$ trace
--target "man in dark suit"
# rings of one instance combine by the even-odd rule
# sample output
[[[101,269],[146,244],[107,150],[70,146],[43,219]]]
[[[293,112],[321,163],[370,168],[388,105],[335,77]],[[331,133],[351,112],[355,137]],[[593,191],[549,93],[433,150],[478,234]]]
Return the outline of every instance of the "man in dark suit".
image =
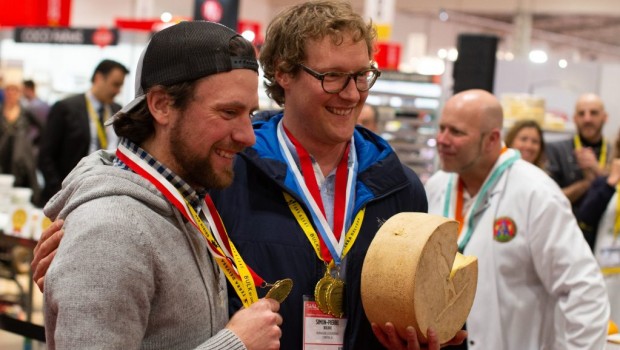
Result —
[[[44,205],[60,188],[63,180],[78,162],[83,157],[99,149],[114,149],[118,141],[112,127],[104,127],[105,120],[109,118],[122,107],[113,100],[122,88],[125,77],[129,71],[125,66],[118,62],[106,59],[98,64],[91,79],[92,85],[90,90],[83,94],[75,95],[59,101],[53,105],[49,113],[46,127],[43,134],[39,158],[39,167],[44,177],[45,182],[40,205]]]

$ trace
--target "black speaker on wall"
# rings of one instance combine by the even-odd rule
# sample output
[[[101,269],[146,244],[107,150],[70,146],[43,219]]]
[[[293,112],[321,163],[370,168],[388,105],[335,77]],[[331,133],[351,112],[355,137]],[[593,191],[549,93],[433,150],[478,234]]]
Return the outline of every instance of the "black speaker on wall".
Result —
[[[454,79],[453,91],[455,94],[462,91],[470,89],[483,89],[493,94],[493,88],[496,59],[496,52],[498,41],[498,36],[475,34],[459,34],[457,42],[458,57],[454,64],[453,71],[453,81]]]

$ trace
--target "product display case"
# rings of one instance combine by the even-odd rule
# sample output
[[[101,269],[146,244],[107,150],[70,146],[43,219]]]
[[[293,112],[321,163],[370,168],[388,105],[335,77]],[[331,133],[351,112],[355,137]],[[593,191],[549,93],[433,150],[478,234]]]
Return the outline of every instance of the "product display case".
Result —
[[[367,103],[377,107],[379,114],[379,132],[392,146],[403,163],[415,171],[424,183],[437,169],[436,134],[442,94],[441,85],[435,81],[436,77],[416,74],[391,71],[384,71],[379,79],[370,91]]]
[[[540,96],[522,93],[505,93],[501,95],[501,102],[504,112],[504,134],[516,123],[523,120],[532,120],[537,122],[540,126],[544,133],[543,137],[547,143],[561,140],[571,138],[575,131],[573,123],[569,120],[568,116],[549,109],[546,105],[546,99]]]

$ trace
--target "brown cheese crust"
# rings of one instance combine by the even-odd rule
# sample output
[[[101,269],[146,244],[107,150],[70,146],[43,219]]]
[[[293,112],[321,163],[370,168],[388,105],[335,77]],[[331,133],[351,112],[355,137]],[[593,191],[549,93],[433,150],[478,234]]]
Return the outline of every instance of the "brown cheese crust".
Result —
[[[361,286],[362,300],[366,314],[370,321],[382,325],[388,322],[393,323],[401,337],[405,337],[407,326],[415,326],[420,342],[426,342],[427,327],[432,326],[437,332],[440,342],[444,343],[453,338],[457,331],[461,329],[473,304],[477,282],[477,259],[473,257],[462,257],[454,261],[457,254],[458,222],[440,216],[422,213],[398,213],[388,220],[382,225],[370,246],[363,264]]]

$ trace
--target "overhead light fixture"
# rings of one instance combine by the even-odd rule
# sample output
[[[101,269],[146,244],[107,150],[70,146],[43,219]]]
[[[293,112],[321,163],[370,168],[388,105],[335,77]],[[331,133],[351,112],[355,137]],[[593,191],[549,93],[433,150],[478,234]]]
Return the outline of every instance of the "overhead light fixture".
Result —
[[[561,68],[566,68],[568,64],[567,60],[565,59],[560,59],[558,62],[558,66]]]
[[[455,48],[451,48],[448,50],[448,54],[447,56],[448,60],[453,62],[457,60],[458,56],[458,50]]]
[[[170,12],[163,12],[160,17],[161,21],[165,23],[169,23],[172,19],[173,16],[172,15]]]
[[[442,59],[446,59],[448,55],[448,51],[446,49],[442,48],[438,50],[437,55],[438,57]]]
[[[531,50],[529,54],[529,58],[531,62],[541,64],[547,62],[548,58],[548,56],[546,52],[542,50]]]
[[[439,15],[438,16],[440,21],[444,22],[448,20],[449,19],[449,15],[445,9],[441,8],[439,11]]]

